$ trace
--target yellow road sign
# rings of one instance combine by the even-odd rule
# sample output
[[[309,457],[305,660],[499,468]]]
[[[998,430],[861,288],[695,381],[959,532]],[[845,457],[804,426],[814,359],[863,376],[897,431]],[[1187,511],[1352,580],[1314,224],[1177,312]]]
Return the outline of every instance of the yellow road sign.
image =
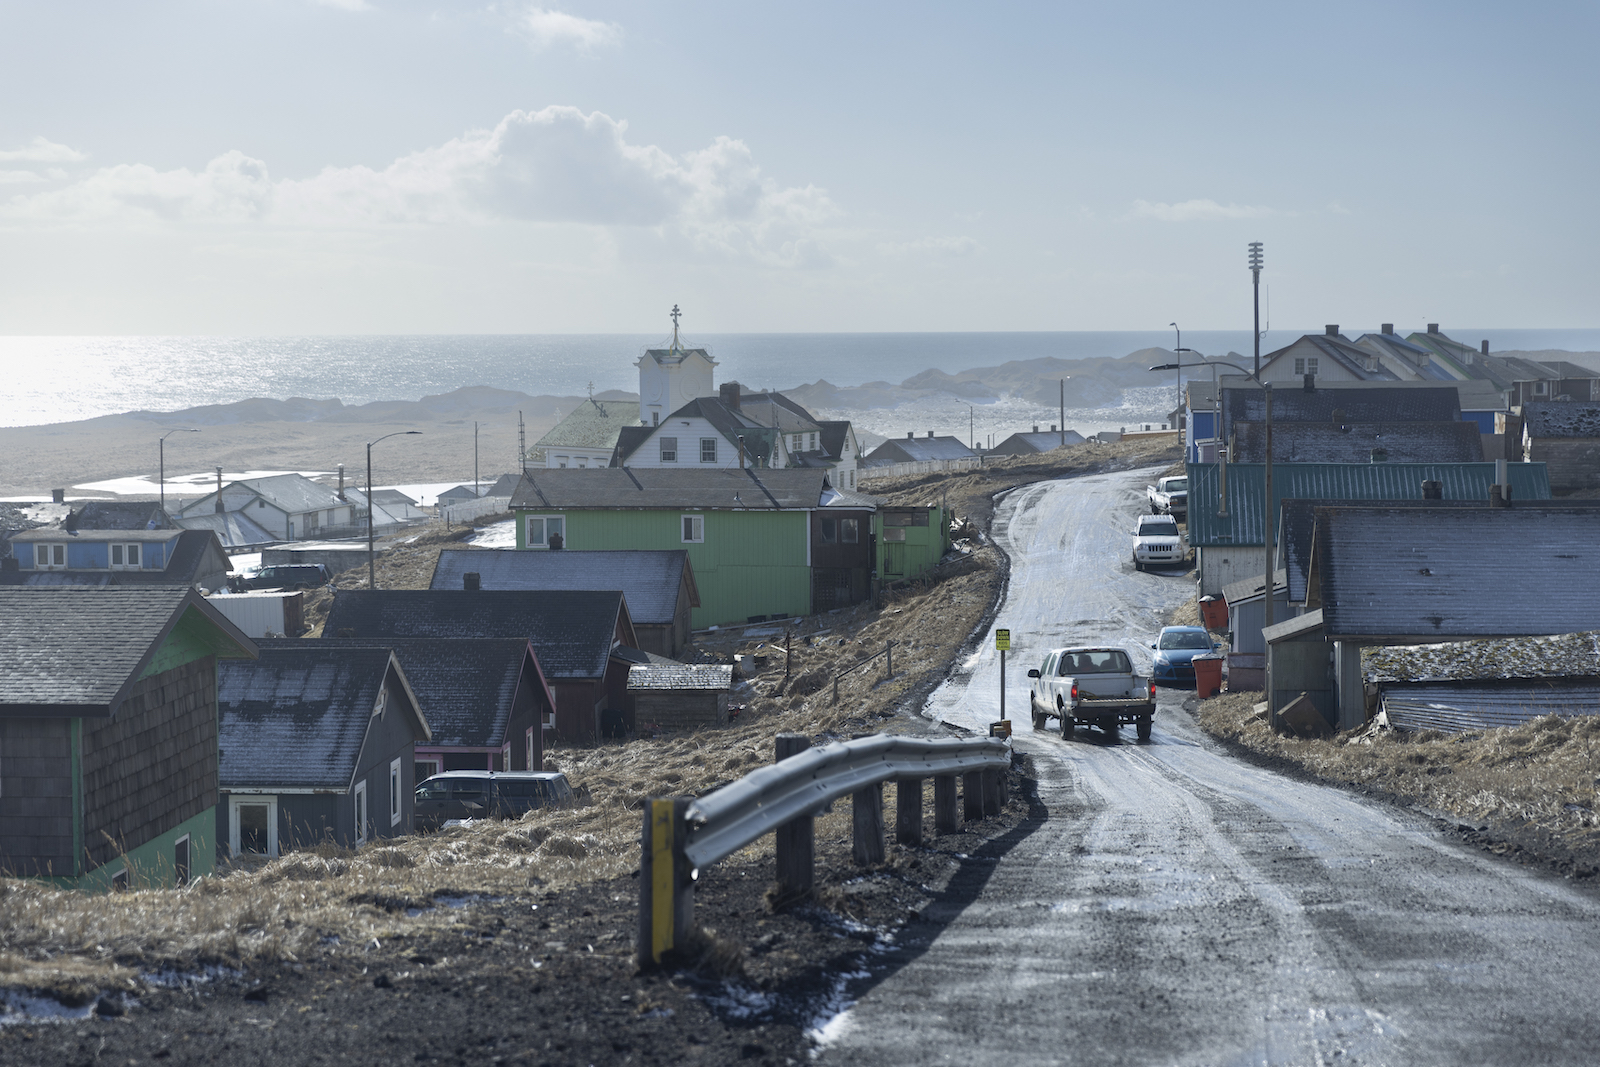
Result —
[[[996,650],[1005,651],[1010,649],[1010,633],[1009,629],[997,629],[995,632]]]

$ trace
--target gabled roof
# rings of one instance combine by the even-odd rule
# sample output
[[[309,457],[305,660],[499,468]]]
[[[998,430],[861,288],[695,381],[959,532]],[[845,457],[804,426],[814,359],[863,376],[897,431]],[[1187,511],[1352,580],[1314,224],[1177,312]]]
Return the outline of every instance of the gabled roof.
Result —
[[[1064,431],[1042,431],[1014,433],[989,450],[989,454],[1010,455],[1027,455],[1047,452],[1063,446],[1063,437],[1065,445],[1070,446],[1084,443],[1086,439],[1073,429]]]
[[[1346,389],[1319,387],[1309,392],[1297,385],[1272,389],[1272,417],[1274,425],[1292,423],[1342,423],[1411,422],[1456,422],[1461,420],[1458,391],[1452,386],[1399,388],[1379,386],[1365,389]],[[1231,427],[1239,423],[1263,423],[1266,417],[1265,393],[1261,388],[1224,386],[1221,390],[1222,425]]]
[[[1600,438],[1600,403],[1551,401],[1525,403],[1523,407],[1524,429],[1530,438]]]
[[[531,643],[548,679],[603,677],[616,632],[632,628],[621,591],[397,590],[338,590],[323,631],[327,636],[371,642],[399,638],[455,639],[474,638],[513,638]]]
[[[659,426],[641,427],[643,435],[628,434],[619,436],[613,462],[622,465],[656,435],[676,437],[681,427],[672,427],[672,420],[701,418],[705,420],[733,447],[738,447],[738,438],[744,436],[747,461],[753,465],[770,462],[776,430],[762,425],[733,409],[716,397],[702,397],[693,400],[664,418]],[[693,441],[679,441],[679,455],[697,455]]]
[[[740,409],[746,418],[759,425],[775,428],[784,433],[809,432],[817,431],[824,425],[805,408],[782,393],[774,392],[740,392]]]
[[[112,716],[151,663],[168,635],[187,617],[195,621],[194,637],[223,658],[256,656],[258,647],[189,585],[125,587],[0,587],[0,716]]]
[[[1277,515],[1284,499],[1310,499],[1348,501],[1421,501],[1423,480],[1440,481],[1444,500],[1487,501],[1489,486],[1496,482],[1494,462],[1454,464],[1399,463],[1389,462],[1373,464],[1273,464],[1273,515]],[[1227,464],[1228,515],[1218,515],[1220,471],[1218,463],[1190,463],[1188,467],[1188,539],[1191,546],[1264,545],[1263,522],[1264,464]],[[1550,499],[1548,471],[1543,463],[1511,463],[1506,465],[1514,502]]]
[[[1319,590],[1325,628],[1330,637],[1409,641],[1569,633],[1600,628],[1600,568],[1589,565],[1600,550],[1600,525],[1589,508],[1324,508],[1319,510],[1309,579]],[[1516,595],[1508,595],[1500,578],[1512,566],[1516,575]]]
[[[343,506],[347,502],[340,499],[335,490],[296,473],[253,479],[244,479],[231,484],[244,486],[290,514],[295,514]]]
[[[1281,358],[1289,358],[1288,354],[1299,345],[1308,345],[1316,349],[1319,355],[1336,363],[1357,379],[1372,381],[1389,380],[1398,380],[1399,376],[1377,360],[1373,352],[1359,347],[1342,336],[1323,334],[1307,334],[1283,348],[1262,357],[1262,370],[1264,374],[1269,365]],[[1369,369],[1368,362],[1376,362],[1376,368]]]
[[[1375,449],[1385,451],[1389,462],[1479,462],[1483,460],[1481,435],[1477,424],[1463,421],[1443,422],[1279,422],[1274,411],[1272,455],[1275,463],[1367,463]],[[1235,458],[1238,462],[1263,462],[1266,453],[1264,423],[1234,422]]]
[[[753,510],[817,508],[826,476],[821,470],[730,468],[612,468],[528,470],[510,501],[510,508],[526,510],[603,509],[682,509]]]
[[[902,462],[916,462],[974,458],[977,454],[958,438],[947,436],[889,439],[862,458],[861,466],[866,467],[887,465]]]
[[[80,530],[106,530],[139,531],[150,529],[171,528],[170,520],[163,514],[159,500],[93,500],[84,502],[70,514],[64,524],[68,528]]]
[[[639,403],[635,401],[599,401],[588,399],[581,403],[535,443],[533,447],[544,449],[578,448],[595,449],[610,449],[616,444],[619,432],[626,427],[639,425]]]
[[[280,639],[260,641],[260,656],[256,661],[223,662],[218,671],[219,741],[219,782],[222,789],[289,788],[346,791],[352,787],[358,760],[374,718],[373,713],[385,684],[400,697],[387,703],[384,711],[408,717],[415,741],[427,741],[432,734],[403,671],[388,648],[339,646],[324,642]]]
[[[582,550],[538,551],[447,547],[441,550],[429,587],[436,590],[462,590],[465,573],[479,573],[481,590],[585,590],[615,587],[624,593],[633,622],[651,625],[671,624],[676,615],[679,594],[684,578],[688,579],[691,606],[700,606],[687,550]]]
[[[836,460],[842,458],[843,448],[851,433],[852,423],[848,420],[829,420],[816,423],[821,428],[819,441],[822,451],[829,457]]]
[[[174,524],[184,530],[209,532],[216,536],[225,547],[238,548],[276,543],[280,538],[255,522],[243,511],[231,511],[219,514],[212,512],[174,519]]]
[[[371,496],[372,501],[380,506],[385,505],[401,505],[418,506],[418,502],[397,489],[374,489]]]
[[[539,660],[525,639],[509,638],[460,639],[392,638],[380,642],[338,639],[307,642],[338,647],[379,647],[392,650],[425,713],[431,730],[430,745],[445,748],[497,748],[512,740],[506,736],[519,686],[536,694],[547,711],[555,705]]]

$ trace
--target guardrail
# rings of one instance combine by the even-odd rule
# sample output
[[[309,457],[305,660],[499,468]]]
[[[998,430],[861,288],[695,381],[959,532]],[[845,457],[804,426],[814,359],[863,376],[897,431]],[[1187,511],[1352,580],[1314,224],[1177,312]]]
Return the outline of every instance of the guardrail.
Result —
[[[832,686],[832,700],[834,704],[838,704],[839,694],[839,681],[854,672],[866,666],[881,657],[886,658],[886,670],[885,681],[893,677],[892,662],[892,641],[887,641],[884,650],[867,657],[841,672],[834,675]]]
[[[934,778],[934,830],[940,834],[958,831],[963,814],[968,821],[999,813],[1006,801],[1004,770],[1011,764],[1010,744],[998,738],[929,740],[884,734],[812,748],[804,734],[779,734],[775,762],[701,798],[650,797],[645,806],[641,844],[640,905],[637,956],[641,967],[656,964],[673,948],[687,946],[693,932],[694,887],[700,870],[770,833],[776,833],[778,899],[786,903],[809,897],[814,885],[814,817],[838,798],[852,796],[853,858],[861,866],[882,862],[886,856],[882,783],[896,781],[896,841],[904,846],[922,844],[922,779]],[[962,805],[957,804],[957,777],[962,780]]]

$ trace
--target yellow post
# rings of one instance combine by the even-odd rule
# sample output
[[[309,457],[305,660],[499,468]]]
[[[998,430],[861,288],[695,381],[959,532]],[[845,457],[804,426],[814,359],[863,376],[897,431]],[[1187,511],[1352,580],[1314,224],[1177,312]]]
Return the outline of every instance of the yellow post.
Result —
[[[675,805],[673,798],[651,799],[651,850],[652,854],[651,873],[651,958],[658,963],[664,952],[674,947],[673,937],[675,864],[673,855],[674,833],[673,817]]]

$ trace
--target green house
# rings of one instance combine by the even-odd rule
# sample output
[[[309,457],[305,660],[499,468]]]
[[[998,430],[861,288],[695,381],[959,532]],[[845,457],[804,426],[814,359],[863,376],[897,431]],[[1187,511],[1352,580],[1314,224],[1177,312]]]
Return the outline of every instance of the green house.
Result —
[[[951,547],[948,517],[941,506],[931,504],[918,506],[882,506],[879,513],[881,525],[879,574],[883,582],[888,583],[920,577],[931,569]]]
[[[13,874],[50,879],[60,885],[96,889],[180,884],[214,869],[218,768],[217,665],[219,658],[256,657],[256,646],[189,586],[36,587],[0,586],[0,865]]]
[[[877,503],[872,497],[830,488],[825,471],[800,469],[663,469],[621,467],[583,470],[527,470],[509,504],[517,519],[517,547],[532,550],[687,550],[701,599],[691,617],[695,628],[805,615],[867,600],[872,596]]]

